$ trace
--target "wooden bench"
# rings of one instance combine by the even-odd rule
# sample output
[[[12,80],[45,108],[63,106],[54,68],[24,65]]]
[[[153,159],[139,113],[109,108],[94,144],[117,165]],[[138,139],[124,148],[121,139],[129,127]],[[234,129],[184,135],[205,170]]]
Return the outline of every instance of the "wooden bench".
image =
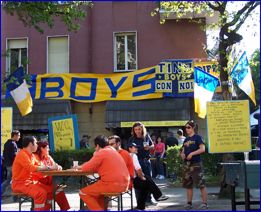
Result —
[[[103,196],[104,194],[104,205],[106,206],[108,202],[109,201],[113,201],[117,203],[118,212],[119,211],[123,211],[122,196],[123,193],[126,193],[124,192],[120,193],[102,193]]]
[[[31,202],[31,211],[33,211],[34,207],[34,203],[33,198],[23,193],[16,192],[12,192],[12,196],[17,196],[18,198],[19,207],[19,211],[21,211],[22,204],[25,202]]]

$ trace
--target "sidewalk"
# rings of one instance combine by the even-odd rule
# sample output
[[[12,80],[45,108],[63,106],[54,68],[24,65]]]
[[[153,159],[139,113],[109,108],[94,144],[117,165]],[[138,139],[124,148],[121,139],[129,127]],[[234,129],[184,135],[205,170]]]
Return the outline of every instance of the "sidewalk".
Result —
[[[180,187],[173,187],[168,180],[163,180],[161,181],[157,180],[156,182],[161,189],[163,193],[169,196],[169,200],[158,202],[157,206],[152,206],[146,207],[146,211],[156,211],[160,210],[167,211],[184,211],[184,206],[186,203],[186,190]],[[209,207],[208,211],[231,211],[231,203],[230,199],[218,199],[217,195],[219,191],[219,187],[207,187],[208,195],[208,201]],[[79,189],[68,186],[65,191],[71,207],[70,211],[79,211],[79,198],[78,191]],[[13,203],[11,197],[2,200],[1,205],[1,211],[18,211],[18,203]],[[199,189],[194,189],[193,206],[192,211],[198,211],[198,208],[201,203],[201,201]],[[130,210],[130,200],[129,196],[123,196],[123,202],[124,210]],[[256,200],[260,200],[260,189],[254,189],[250,191],[252,196]],[[23,203],[22,208],[23,211],[30,210],[30,203]],[[237,205],[237,210],[244,211],[244,206]],[[117,210],[115,203],[113,203],[111,210]],[[261,207],[257,205],[253,205],[251,208],[259,209]],[[136,200],[134,194],[134,208],[136,205]],[[239,191],[238,187],[236,191]],[[57,205],[57,209],[59,208]]]

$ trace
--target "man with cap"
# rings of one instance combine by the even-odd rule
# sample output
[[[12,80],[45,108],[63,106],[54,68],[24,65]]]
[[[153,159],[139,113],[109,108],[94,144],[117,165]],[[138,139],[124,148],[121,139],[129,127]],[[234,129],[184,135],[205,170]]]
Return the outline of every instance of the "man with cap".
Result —
[[[155,183],[151,178],[150,176],[146,176],[142,171],[137,155],[138,145],[134,143],[129,143],[128,145],[128,149],[133,160],[134,168],[135,168],[134,179],[133,184],[134,182],[134,188],[140,190],[140,193],[137,199],[137,209],[141,210],[145,210],[146,200],[149,192],[151,192],[152,193],[154,198],[158,201],[162,201],[168,199],[168,197],[162,194],[162,193],[158,187]]]

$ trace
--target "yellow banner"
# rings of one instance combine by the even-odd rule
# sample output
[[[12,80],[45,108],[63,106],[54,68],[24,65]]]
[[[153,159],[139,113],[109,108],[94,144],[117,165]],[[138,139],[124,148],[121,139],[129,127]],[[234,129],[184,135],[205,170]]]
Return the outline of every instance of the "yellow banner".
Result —
[[[183,126],[189,121],[187,120],[179,120],[175,121],[140,121],[147,127],[156,127],[173,126]],[[127,127],[125,128],[129,127],[132,127],[135,122],[121,122],[121,126],[122,128]]]
[[[208,131],[209,153],[218,153],[241,152],[247,152],[251,151],[250,127],[249,110],[249,100],[243,100],[241,101],[227,101],[207,102],[207,123]]]
[[[34,83],[30,90],[35,99],[43,99],[47,98],[62,99],[69,99],[81,102],[97,102],[111,100],[136,100],[158,98],[163,98],[163,93],[155,93],[155,67],[151,67],[133,72],[125,73],[101,74],[72,74],[74,73],[66,74],[51,74],[37,75]]]
[[[11,138],[12,126],[12,122],[13,118],[12,117],[13,113],[13,109],[10,107],[1,107],[1,149],[3,152],[3,148],[6,141]]]

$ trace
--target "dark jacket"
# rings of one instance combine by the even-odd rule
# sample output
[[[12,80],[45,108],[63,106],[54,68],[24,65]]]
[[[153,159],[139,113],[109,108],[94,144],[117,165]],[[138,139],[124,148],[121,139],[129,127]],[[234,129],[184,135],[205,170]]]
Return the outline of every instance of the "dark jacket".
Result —
[[[5,167],[12,166],[13,163],[16,155],[18,151],[17,145],[15,140],[9,139],[4,145],[3,155],[4,159],[4,165]]]

